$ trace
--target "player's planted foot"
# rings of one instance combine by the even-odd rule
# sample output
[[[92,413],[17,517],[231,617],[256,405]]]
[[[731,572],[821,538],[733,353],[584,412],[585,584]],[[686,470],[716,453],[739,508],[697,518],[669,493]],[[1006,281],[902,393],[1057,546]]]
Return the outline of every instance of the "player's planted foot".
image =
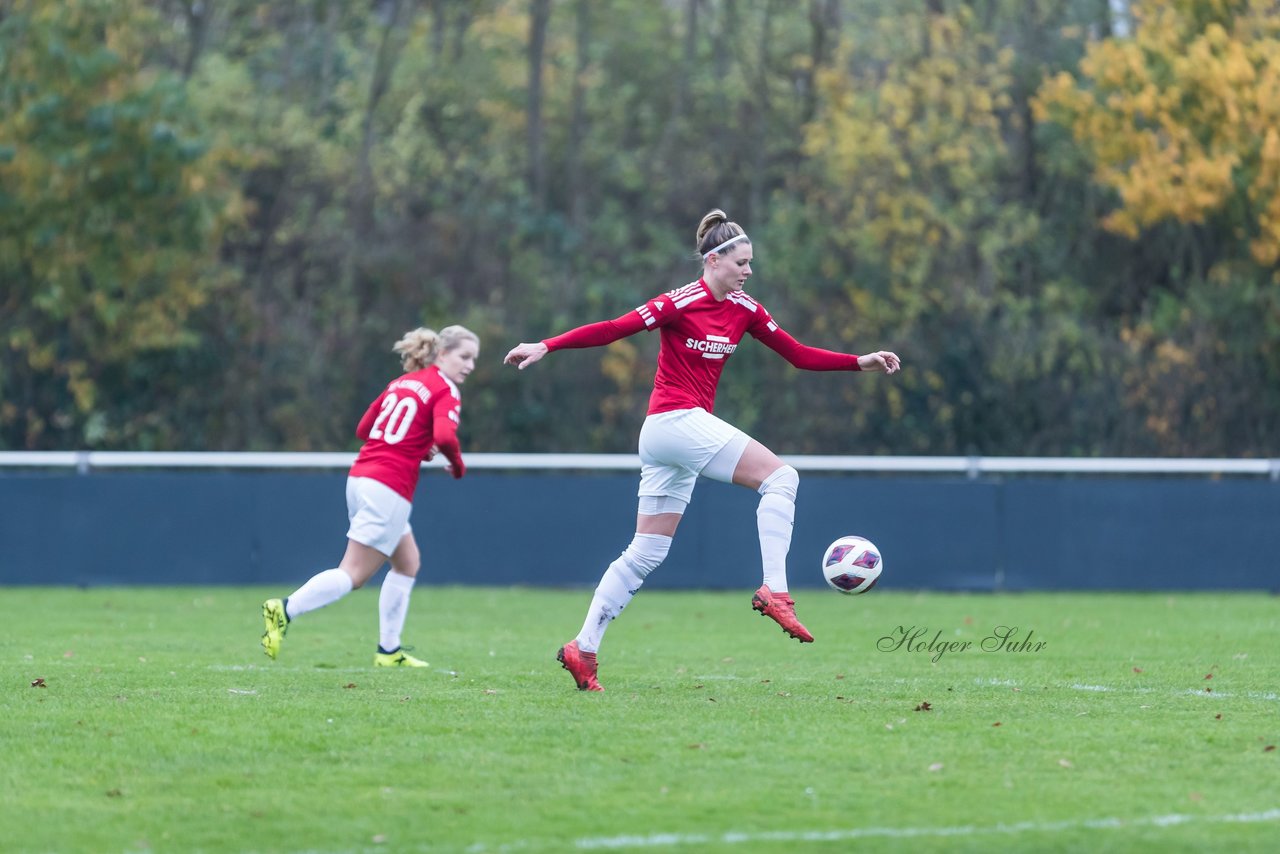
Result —
[[[429,663],[407,654],[402,648],[388,653],[379,648],[374,659],[374,665],[381,667],[428,667]]]
[[[273,660],[277,658],[281,643],[287,631],[288,621],[282,599],[269,599],[261,605],[265,628],[261,641],[265,654]]]
[[[597,661],[595,653],[582,652],[579,648],[576,639],[560,648],[556,657],[573,678],[579,690],[584,691],[604,691],[597,678]]]
[[[803,643],[811,643],[814,639],[812,635],[800,622],[795,614],[794,601],[787,593],[775,593],[763,584],[754,594],[752,600],[753,609],[777,622],[787,634]]]

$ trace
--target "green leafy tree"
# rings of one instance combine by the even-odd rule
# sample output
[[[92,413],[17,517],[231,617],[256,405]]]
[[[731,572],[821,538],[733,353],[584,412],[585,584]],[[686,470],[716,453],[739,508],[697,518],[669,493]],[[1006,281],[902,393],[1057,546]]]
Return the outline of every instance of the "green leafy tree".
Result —
[[[80,0],[56,4],[22,1],[11,4],[0,21],[0,314],[0,444],[15,448],[131,445],[142,440],[155,411],[139,411],[125,397],[145,398],[150,378],[134,370],[152,354],[195,345],[187,320],[207,300],[216,275],[210,272],[224,209],[205,158],[206,146],[192,118],[181,79],[144,67],[142,34],[155,22],[144,3]]]

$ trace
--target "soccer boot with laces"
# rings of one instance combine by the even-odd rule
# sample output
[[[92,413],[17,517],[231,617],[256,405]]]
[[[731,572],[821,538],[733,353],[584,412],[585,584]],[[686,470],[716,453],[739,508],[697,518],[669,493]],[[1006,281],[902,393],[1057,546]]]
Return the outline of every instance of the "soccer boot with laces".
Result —
[[[597,661],[595,653],[587,653],[580,650],[576,640],[562,646],[555,657],[562,663],[563,668],[571,674],[579,690],[584,691],[604,691],[597,678]]]
[[[272,659],[276,659],[283,639],[286,635],[289,622],[282,599],[269,599],[263,603],[262,607],[265,629],[261,639],[261,643],[266,655]]]
[[[753,609],[770,618],[780,625],[785,633],[803,643],[811,643],[814,639],[812,635],[796,617],[793,600],[786,592],[776,593],[770,590],[768,586],[762,585],[754,594],[752,600]]]
[[[383,667],[409,667],[424,668],[429,666],[428,662],[419,659],[408,654],[402,648],[389,653],[383,653],[380,648],[374,659],[374,666]]]

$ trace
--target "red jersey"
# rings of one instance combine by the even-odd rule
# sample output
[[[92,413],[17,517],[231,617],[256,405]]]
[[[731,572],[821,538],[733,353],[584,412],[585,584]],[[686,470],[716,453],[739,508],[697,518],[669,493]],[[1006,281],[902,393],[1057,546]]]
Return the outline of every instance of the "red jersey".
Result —
[[[460,462],[460,447],[457,436],[460,414],[460,393],[456,385],[433,366],[404,375],[392,381],[371,404],[357,427],[357,436],[365,442],[349,472],[351,476],[372,478],[391,488],[408,500],[412,501],[423,461],[431,458],[437,450],[452,462]]]
[[[731,292],[720,302],[702,279],[654,298],[617,319],[584,326],[543,341],[550,351],[603,345],[646,329],[659,329],[661,335],[657,369],[648,414],[698,407],[713,413],[715,394],[726,360],[734,353],[744,334],[748,333],[787,359],[792,365],[808,371],[859,370],[858,356],[802,345],[777,325],[765,307],[743,292]]]

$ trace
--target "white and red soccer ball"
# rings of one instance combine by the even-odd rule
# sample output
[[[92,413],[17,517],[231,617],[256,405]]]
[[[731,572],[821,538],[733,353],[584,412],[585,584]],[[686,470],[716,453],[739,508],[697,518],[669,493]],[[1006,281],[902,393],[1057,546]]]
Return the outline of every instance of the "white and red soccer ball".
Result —
[[[845,594],[860,594],[869,591],[879,580],[883,567],[883,562],[879,549],[868,539],[858,536],[843,536],[831,543],[822,557],[822,570],[826,581],[833,589]]]

